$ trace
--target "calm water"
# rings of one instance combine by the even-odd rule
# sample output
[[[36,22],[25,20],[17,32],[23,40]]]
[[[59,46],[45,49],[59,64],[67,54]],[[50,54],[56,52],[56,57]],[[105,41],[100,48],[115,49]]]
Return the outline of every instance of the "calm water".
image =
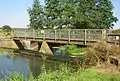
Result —
[[[4,55],[0,55],[0,79],[3,78],[4,78],[9,75],[6,74],[9,72],[18,72],[22,74],[27,77],[31,72],[33,75],[33,76],[37,77],[41,72],[44,68],[47,69],[56,69],[61,63],[48,60],[43,60],[40,58],[29,56],[17,55],[13,55],[8,54]]]

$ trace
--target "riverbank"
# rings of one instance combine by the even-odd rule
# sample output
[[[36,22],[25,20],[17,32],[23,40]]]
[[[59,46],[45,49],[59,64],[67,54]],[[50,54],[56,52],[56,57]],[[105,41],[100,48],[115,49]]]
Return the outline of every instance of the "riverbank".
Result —
[[[18,55],[19,51],[19,49],[9,48],[4,47],[0,47],[0,55]]]
[[[7,48],[16,48],[17,49],[18,48],[16,44],[15,44],[13,40],[9,39],[0,39],[0,48],[4,47]]]
[[[27,81],[25,80],[30,81],[120,81],[120,74],[109,73],[103,72],[100,70],[94,69],[96,68],[81,69],[79,69],[76,73],[74,70],[67,67],[62,67],[59,69],[54,71],[48,70],[50,71],[45,71],[45,70],[36,78],[35,79],[33,75],[32,77],[32,73],[28,78],[26,78],[23,76],[19,74],[15,73],[15,75],[13,72],[12,77],[8,78],[9,81]]]
[[[5,32],[2,30],[0,30],[0,49],[1,47],[10,48],[19,48],[17,46],[11,38],[12,37],[11,34],[6,34],[11,32]]]

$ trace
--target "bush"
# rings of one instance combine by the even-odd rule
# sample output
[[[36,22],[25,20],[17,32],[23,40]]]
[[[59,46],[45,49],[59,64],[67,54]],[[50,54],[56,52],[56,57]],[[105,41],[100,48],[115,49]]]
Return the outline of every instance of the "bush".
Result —
[[[75,45],[67,45],[63,46],[60,46],[60,50],[63,50],[67,53],[65,54],[72,55],[80,55],[85,52],[85,48],[80,48]]]
[[[107,42],[103,41],[97,41],[99,42],[93,45],[90,45],[93,47],[89,47],[87,50],[86,57],[88,59],[90,64],[97,65],[99,66],[100,65],[103,63],[106,63],[104,62],[110,63],[110,58],[113,57],[114,57],[115,60],[115,57],[117,61],[120,57],[120,49],[119,51],[120,47],[116,45],[108,44]]]
[[[12,28],[8,25],[5,25],[2,27],[2,31],[6,33],[6,35],[10,35],[11,33]]]

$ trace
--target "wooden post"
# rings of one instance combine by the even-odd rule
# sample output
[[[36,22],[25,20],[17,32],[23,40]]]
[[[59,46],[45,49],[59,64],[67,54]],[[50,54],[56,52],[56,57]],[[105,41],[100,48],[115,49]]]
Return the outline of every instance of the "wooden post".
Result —
[[[120,46],[120,34],[119,36],[119,48]]]
[[[70,43],[70,29],[68,29],[68,43]]]
[[[54,37],[56,43],[56,29],[54,32]]]
[[[33,27],[33,40],[35,40],[35,35],[36,37],[35,33],[35,29]]]
[[[27,35],[26,37],[27,33],[25,28],[25,41],[26,39]]]
[[[85,29],[84,34],[84,45],[86,45],[86,38],[87,32],[86,34],[87,29]]]
[[[11,30],[10,33],[11,36],[10,39],[13,39],[13,30]]]
[[[106,33],[104,29],[102,29],[102,38],[105,39],[106,37]]]

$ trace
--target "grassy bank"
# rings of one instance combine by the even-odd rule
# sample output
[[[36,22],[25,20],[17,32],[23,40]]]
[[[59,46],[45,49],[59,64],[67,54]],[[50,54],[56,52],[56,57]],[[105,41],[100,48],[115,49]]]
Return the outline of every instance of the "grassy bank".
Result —
[[[11,39],[11,34],[8,34],[11,32],[5,32],[2,30],[0,30],[0,47],[13,48],[17,48],[17,47],[13,40],[9,40]]]
[[[89,69],[91,68],[87,69],[84,69],[86,70],[80,69],[79,71],[75,72],[72,70],[65,67],[62,67],[61,69],[54,71],[49,71],[47,72],[45,71],[40,74],[37,79],[34,79],[32,75],[28,78],[27,79],[22,76],[21,76],[18,74],[12,74],[12,77],[7,80],[11,81],[120,81],[120,76],[119,74],[115,74],[109,73],[101,72],[95,69]]]
[[[14,42],[13,40],[7,40],[1,39],[0,42],[0,47],[13,48],[18,48]]]
[[[16,49],[4,48],[0,48],[0,55],[9,54],[18,54],[18,50]]]

